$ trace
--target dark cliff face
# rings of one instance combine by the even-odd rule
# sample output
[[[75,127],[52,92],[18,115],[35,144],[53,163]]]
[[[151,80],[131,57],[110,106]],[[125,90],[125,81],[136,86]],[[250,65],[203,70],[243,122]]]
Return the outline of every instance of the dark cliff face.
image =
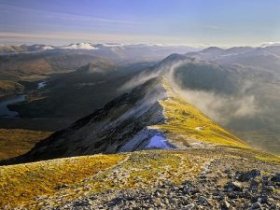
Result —
[[[152,125],[164,123],[164,117],[162,114],[162,108],[158,102],[158,100],[165,98],[166,94],[158,79],[151,79],[145,83],[136,87],[130,92],[122,95],[116,98],[107,104],[102,108],[97,110],[92,114],[81,119],[76,122],[70,127],[55,133],[48,138],[40,142],[30,151],[23,155],[13,159],[0,162],[2,164],[11,164],[65,157],[103,153],[115,153],[125,151],[132,151],[142,149],[148,144],[151,137],[155,135],[156,131],[146,127]],[[135,142],[126,145],[133,137]]]

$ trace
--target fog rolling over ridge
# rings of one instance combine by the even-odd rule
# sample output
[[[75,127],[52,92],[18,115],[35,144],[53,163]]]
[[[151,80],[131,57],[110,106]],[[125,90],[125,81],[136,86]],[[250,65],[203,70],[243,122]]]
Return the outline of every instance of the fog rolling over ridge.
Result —
[[[280,103],[279,93],[280,89],[279,81],[280,75],[280,66],[279,59],[268,66],[269,60],[273,57],[279,56],[280,52],[276,49],[268,47],[269,48],[235,48],[226,50],[217,48],[219,53],[213,53],[214,48],[210,48],[201,52],[189,53],[185,55],[174,54],[168,57],[161,62],[152,70],[146,71],[141,73],[122,87],[125,88],[133,87],[150,79],[151,78],[160,76],[162,72],[168,72],[169,78],[175,89],[186,101],[195,106],[212,119],[229,129],[255,147],[278,154],[280,153],[280,119],[279,115],[280,111],[279,103]],[[248,59],[245,65],[244,56]],[[262,66],[259,61],[256,57],[262,60]],[[229,54],[230,51],[234,51],[234,53]]]
[[[279,115],[280,109],[279,105],[280,101],[277,92],[280,91],[279,80],[280,71],[278,70],[280,66],[273,66],[272,69],[267,68],[261,69],[258,62],[254,67],[254,58],[250,63],[250,58],[248,54],[248,62],[251,65],[238,65],[238,59],[234,58],[234,62],[225,64],[224,59],[204,62],[182,64],[174,70],[173,78],[173,82],[182,96],[190,103],[194,105],[214,120],[233,131],[242,138],[246,140],[254,146],[279,154],[280,135],[280,119]]]

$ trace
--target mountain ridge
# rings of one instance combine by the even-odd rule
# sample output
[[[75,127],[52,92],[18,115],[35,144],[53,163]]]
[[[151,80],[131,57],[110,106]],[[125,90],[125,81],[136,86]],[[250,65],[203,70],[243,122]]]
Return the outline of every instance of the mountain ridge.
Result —
[[[168,71],[163,70],[161,74],[156,74],[136,85],[125,93],[109,102],[102,108],[76,122],[70,127],[55,133],[48,138],[40,142],[29,152],[16,158],[0,162],[1,165],[12,164],[0,167],[0,185],[3,189],[0,193],[0,206],[6,209],[65,209],[136,208],[140,206],[162,209],[170,208],[175,209],[196,206],[203,209],[222,209],[226,206],[238,209],[247,209],[256,205],[277,209],[277,197],[280,193],[276,190],[279,183],[279,176],[280,157],[256,150],[215,123],[204,114],[185,100],[172,82]]]
[[[167,76],[162,75],[157,78],[153,78],[136,87],[129,92],[117,97],[102,108],[97,110],[92,114],[79,120],[70,127],[55,133],[48,138],[35,145],[31,151],[24,155],[14,159],[8,160],[5,164],[35,161],[62,157],[66,157],[82,155],[90,155],[100,153],[108,153],[131,152],[136,150],[151,149],[181,149],[213,146],[229,146],[247,148],[247,144],[223,129],[183,99],[173,90],[169,84]]]

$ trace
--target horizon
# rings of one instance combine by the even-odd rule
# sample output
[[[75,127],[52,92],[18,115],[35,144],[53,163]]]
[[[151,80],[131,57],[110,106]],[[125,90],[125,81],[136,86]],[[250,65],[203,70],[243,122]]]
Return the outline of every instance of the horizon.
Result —
[[[207,2],[200,0],[180,1],[160,0],[152,1],[134,1],[122,0],[117,2],[112,0],[102,1],[90,1],[86,0],[78,1],[61,1],[57,2],[53,0],[44,2],[32,0],[14,1],[0,0],[0,29],[0,44],[33,44],[37,43],[57,45],[63,45],[82,42],[103,43],[113,42],[120,43],[150,43],[168,45],[184,45],[192,47],[206,47],[215,46],[219,47],[246,46],[256,46],[270,42],[279,42],[280,38],[280,5],[273,1],[268,2],[260,0],[253,1],[245,0],[240,0],[233,2],[218,0]]]
[[[84,42],[80,41],[82,42],[66,42],[63,44],[56,44],[40,42],[31,42],[23,43],[25,42],[5,43],[1,43],[0,41],[0,47],[13,46],[22,46],[43,45],[47,45],[58,48],[66,47],[72,45],[85,43],[83,44],[90,44],[94,45],[101,44],[108,45],[113,44],[111,45],[127,46],[136,45],[134,46],[141,45],[151,46],[164,47],[181,47],[192,48],[197,50],[201,50],[209,48],[215,48],[226,49],[247,47],[250,48],[260,48],[272,46],[280,46],[280,42],[265,42],[254,45],[239,45],[225,46],[209,45],[205,45],[195,46],[184,44],[170,44],[164,43],[166,44],[160,43],[151,43],[137,42],[133,43],[115,42]]]

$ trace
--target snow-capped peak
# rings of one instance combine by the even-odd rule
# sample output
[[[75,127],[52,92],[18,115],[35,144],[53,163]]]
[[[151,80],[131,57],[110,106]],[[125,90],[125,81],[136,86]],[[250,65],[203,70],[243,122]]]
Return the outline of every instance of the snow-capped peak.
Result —
[[[71,44],[62,48],[67,49],[82,49],[89,50],[93,50],[97,49],[93,44],[89,43],[78,43],[74,44]]]
[[[280,42],[266,42],[262,44],[261,47],[263,48],[273,46],[280,46]]]
[[[49,45],[45,45],[47,46],[43,46],[42,49],[43,50],[51,50],[55,48]]]

